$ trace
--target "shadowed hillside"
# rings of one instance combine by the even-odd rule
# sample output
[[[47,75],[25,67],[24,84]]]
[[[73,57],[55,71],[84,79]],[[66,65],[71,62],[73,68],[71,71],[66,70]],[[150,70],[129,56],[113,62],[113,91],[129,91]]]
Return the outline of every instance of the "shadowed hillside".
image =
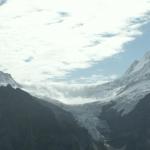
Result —
[[[70,113],[66,112],[58,107],[51,104],[45,105],[39,103],[39,100],[31,96],[23,91],[19,89],[14,89],[10,86],[5,87],[0,87],[0,145],[0,149],[3,150],[94,150],[95,148],[93,140],[91,139],[86,130],[78,126]],[[99,150],[104,150],[100,144],[99,145]]]

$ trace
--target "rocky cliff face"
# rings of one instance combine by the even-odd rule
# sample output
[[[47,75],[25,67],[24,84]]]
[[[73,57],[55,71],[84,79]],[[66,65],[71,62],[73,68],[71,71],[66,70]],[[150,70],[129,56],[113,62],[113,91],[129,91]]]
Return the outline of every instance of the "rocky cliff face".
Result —
[[[110,133],[108,134],[104,133],[105,137],[106,143],[110,145],[116,149],[120,149],[123,148],[123,150],[149,150],[150,148],[150,94],[149,94],[139,101],[139,102],[133,110],[129,113],[123,116],[121,115],[121,111],[120,113],[113,109],[111,105],[108,105],[104,107],[102,112],[100,116],[100,118],[106,120],[110,129]]]

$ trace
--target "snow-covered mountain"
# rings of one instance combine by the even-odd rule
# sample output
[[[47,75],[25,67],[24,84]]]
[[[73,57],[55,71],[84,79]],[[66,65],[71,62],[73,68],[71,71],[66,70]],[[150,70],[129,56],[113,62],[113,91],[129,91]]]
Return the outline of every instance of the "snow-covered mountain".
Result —
[[[14,80],[10,74],[2,72],[1,70],[0,73],[0,86],[5,86],[10,85],[15,88],[19,87],[19,84]]]
[[[117,82],[119,83],[120,89],[117,93],[115,98],[114,101],[116,101],[116,105],[115,107],[118,111],[122,111],[123,114],[126,114],[133,110],[133,109],[140,99],[144,98],[149,92],[150,94],[150,52],[149,52],[145,54],[145,55],[142,59],[134,62],[126,72],[123,76],[123,77],[115,81],[114,82],[114,83]]]
[[[90,92],[86,92],[88,93],[87,96],[91,98],[97,99],[97,103],[100,102],[100,104],[104,102],[108,103],[111,101],[115,102],[117,104],[114,106],[117,110],[118,111],[122,111],[123,114],[129,113],[134,107],[138,102],[139,100],[149,93],[150,93],[150,52],[147,52],[144,57],[140,60],[136,60],[129,68],[122,77],[113,81],[102,85],[98,85],[94,87],[91,87],[91,91]]]
[[[145,55],[142,59],[134,62],[125,73],[122,77],[111,82],[102,85],[98,85],[91,88],[90,95],[88,92],[88,96],[91,98],[95,98],[98,100],[95,102],[82,105],[78,105],[70,107],[70,106],[66,107],[77,119],[80,124],[89,130],[89,132],[93,137],[93,138],[97,140],[102,140],[106,138],[103,136],[103,132],[108,133],[110,132],[109,125],[108,125],[106,120],[100,118],[101,113],[103,112],[103,108],[107,106],[111,107],[114,111],[118,112],[118,114],[122,116],[122,117],[129,114],[130,112],[134,111],[134,109],[140,101],[142,99],[148,94],[150,93],[150,52],[149,52],[145,54]]]

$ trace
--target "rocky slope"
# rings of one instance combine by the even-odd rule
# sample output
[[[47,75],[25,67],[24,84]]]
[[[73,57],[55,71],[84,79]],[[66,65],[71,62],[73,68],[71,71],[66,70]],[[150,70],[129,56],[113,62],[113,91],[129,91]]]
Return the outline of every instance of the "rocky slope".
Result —
[[[29,95],[29,94],[19,89],[14,89],[9,85],[5,87],[0,87],[0,145],[0,149],[5,150],[64,150],[105,150],[104,146],[100,143],[96,143],[89,135],[86,129],[83,128],[78,125],[71,114],[65,111],[57,106],[53,105],[54,104],[47,103]]]
[[[149,150],[150,148],[150,94],[149,94],[139,101],[139,102],[131,112],[123,116],[118,112],[110,105],[103,107],[103,110],[99,117],[102,119],[106,120],[110,129],[109,135],[108,133],[103,133],[105,137],[105,142],[115,149],[130,150]]]

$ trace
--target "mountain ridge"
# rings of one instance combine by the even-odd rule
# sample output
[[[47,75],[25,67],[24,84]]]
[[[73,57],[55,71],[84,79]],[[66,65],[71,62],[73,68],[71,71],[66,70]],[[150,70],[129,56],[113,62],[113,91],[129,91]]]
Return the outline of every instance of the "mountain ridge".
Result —
[[[2,72],[1,70],[0,73],[0,86],[5,86],[10,85],[15,88],[19,87],[19,84],[14,80],[10,74]]]
[[[34,97],[18,88],[16,90],[9,85],[5,87],[3,86],[0,87],[0,122],[1,120],[0,129],[0,149],[5,150],[37,150],[67,150],[95,150],[97,147],[100,150],[106,150],[102,143],[97,143],[91,138],[86,129],[83,128],[78,125],[71,114],[61,108],[50,103],[45,103],[41,100]]]

